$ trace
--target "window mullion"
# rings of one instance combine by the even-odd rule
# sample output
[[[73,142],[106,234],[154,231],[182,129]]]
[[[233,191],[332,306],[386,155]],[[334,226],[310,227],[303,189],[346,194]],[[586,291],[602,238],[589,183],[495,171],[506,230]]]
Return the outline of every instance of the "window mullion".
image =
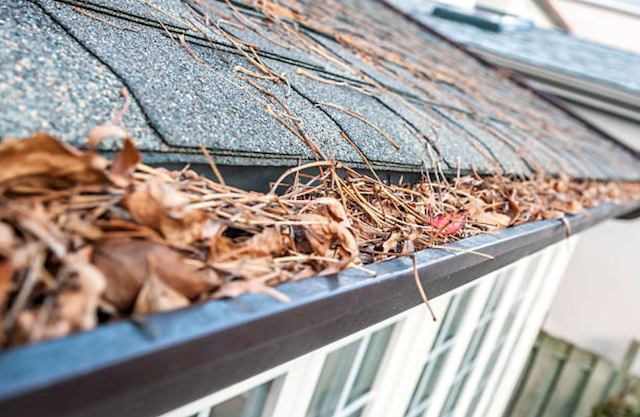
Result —
[[[507,365],[514,370],[513,375],[509,375],[501,381],[499,386],[495,387],[495,392],[499,394],[494,397],[487,411],[501,414],[509,398],[508,394],[513,388],[536,337],[555,294],[577,241],[577,236],[573,236],[555,244],[545,250],[545,254],[550,260],[541,278],[541,287],[530,312],[527,316],[522,326],[522,335],[517,342],[514,349],[514,356]]]
[[[348,376],[342,391],[334,414],[339,414],[345,407],[351,390],[365,355],[371,338],[371,334],[369,334],[363,338],[359,346]]]
[[[197,417],[209,417],[209,415],[211,411],[212,407],[208,407],[198,412]]]
[[[354,412],[363,407],[375,396],[374,391],[370,391],[364,394],[356,400],[349,404],[346,408],[342,409],[339,413],[335,414],[335,417],[348,417]]]
[[[454,379],[475,329],[478,318],[481,314],[488,300],[489,295],[497,276],[496,274],[490,274],[483,278],[476,288],[464,315],[459,327],[459,332],[455,335],[456,341],[448,355],[441,375],[431,396],[430,403],[425,415],[428,417],[433,417],[438,416]]]
[[[442,326],[438,331],[438,335],[436,341],[434,342],[433,349],[429,354],[426,361],[425,366],[415,391],[418,395],[413,397],[409,407],[410,410],[420,405],[420,394],[424,389],[428,381],[434,366],[439,355],[443,353],[446,349],[443,349],[443,339],[447,336],[450,327],[455,315],[454,313],[457,309],[459,305],[461,297],[460,293],[453,298],[447,311],[452,312],[446,315],[446,319]],[[455,338],[444,343],[453,343]]]
[[[490,401],[487,405],[486,411],[493,413],[499,411],[501,415],[510,397],[510,393],[515,385],[537,335],[541,323],[546,312],[545,300],[552,296],[555,287],[553,282],[554,274],[548,273],[557,268],[560,257],[558,243],[545,250],[544,259],[545,266],[542,271],[540,285],[534,300],[528,313],[519,329],[519,335],[512,348],[513,355],[505,365],[510,371],[505,371],[504,376],[495,388],[496,395]],[[509,394],[499,391],[503,389],[507,389]]]
[[[375,417],[379,416],[392,417],[404,417],[414,389],[419,380],[423,365],[441,325],[442,321],[433,322],[425,307],[421,305],[408,311],[407,315],[399,326],[390,345],[390,349],[385,360],[383,371],[376,380],[373,388],[377,394],[365,408],[363,417]],[[450,294],[446,294],[434,299],[431,303],[437,317],[443,317],[452,298]]]
[[[535,302],[543,285],[545,271],[549,262],[548,252],[544,252],[533,256],[523,262],[524,270],[523,274],[526,274],[529,270],[528,264],[532,263],[536,264],[531,276],[523,275],[522,280],[528,279],[532,281],[527,288],[522,299],[518,302],[520,306],[513,324],[509,332],[505,335],[502,350],[492,373],[485,382],[484,389],[475,411],[472,417],[483,417],[488,406],[495,396],[496,389],[500,383],[501,375],[506,372],[505,368],[508,364],[514,344],[518,342],[521,330],[530,313],[532,306]]]
[[[419,404],[415,407],[411,409],[411,411],[407,417],[417,417],[423,414],[430,404],[431,400],[431,398],[426,398],[423,402]]]
[[[460,417],[464,416],[485,370],[486,365],[494,351],[497,342],[500,337],[500,333],[515,299],[520,286],[520,275],[524,269],[522,264],[517,264],[516,266],[504,272],[502,276],[502,290],[492,313],[494,317],[491,322],[487,323],[486,335],[475,357],[468,366],[466,379],[459,388],[458,398],[454,407],[449,415],[455,417]]]

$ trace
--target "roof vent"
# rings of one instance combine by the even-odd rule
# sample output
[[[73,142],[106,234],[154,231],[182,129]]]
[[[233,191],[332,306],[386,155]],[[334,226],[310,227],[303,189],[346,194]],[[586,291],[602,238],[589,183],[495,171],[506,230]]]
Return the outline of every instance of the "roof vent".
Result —
[[[432,15],[444,19],[468,24],[488,31],[497,32],[517,30],[530,28],[534,26],[532,21],[515,16],[501,13],[490,9],[482,8],[478,7],[469,11],[455,8],[443,5],[438,5],[432,9]]]

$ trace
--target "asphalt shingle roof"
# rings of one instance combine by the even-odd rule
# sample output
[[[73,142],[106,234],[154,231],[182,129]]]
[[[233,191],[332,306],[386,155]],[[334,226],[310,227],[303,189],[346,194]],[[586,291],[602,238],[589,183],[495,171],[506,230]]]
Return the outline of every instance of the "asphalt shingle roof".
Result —
[[[0,4],[0,107],[0,137],[28,135],[35,130],[48,130],[75,144],[81,144],[88,129],[112,118],[122,105],[118,90],[124,86],[134,99],[122,122],[132,133],[147,162],[204,162],[198,145],[205,144],[219,164],[291,166],[314,158],[302,136],[309,138],[325,155],[358,167],[366,166],[358,151],[340,134],[344,132],[377,170],[418,171],[441,160],[443,171],[455,172],[459,158],[462,169],[527,175],[538,169],[580,177],[639,179],[640,169],[634,157],[551,104],[373,0],[343,0],[335,2],[290,2],[288,11],[269,11],[286,29],[280,29],[249,2],[233,1],[235,11],[225,1],[207,0],[221,14],[230,17],[239,12],[259,26],[261,33],[220,22],[225,30],[243,43],[237,48],[225,37],[208,32],[224,60],[203,36],[175,20],[197,22],[221,19],[201,1],[155,0],[150,3],[134,0],[76,2],[72,0],[9,0]],[[183,47],[178,48],[151,14],[153,11],[178,41],[181,33],[192,51],[208,65],[199,64]],[[256,59],[288,81],[275,84],[254,65]],[[271,92],[271,98],[238,77],[237,66],[253,72],[245,77]],[[77,12],[74,6],[126,29],[121,30]],[[319,102],[330,103],[358,113],[360,118]],[[119,144],[108,141],[101,145],[109,151]],[[400,146],[397,150],[382,132]],[[315,78],[297,74],[300,69]],[[272,113],[279,109],[279,121]]]

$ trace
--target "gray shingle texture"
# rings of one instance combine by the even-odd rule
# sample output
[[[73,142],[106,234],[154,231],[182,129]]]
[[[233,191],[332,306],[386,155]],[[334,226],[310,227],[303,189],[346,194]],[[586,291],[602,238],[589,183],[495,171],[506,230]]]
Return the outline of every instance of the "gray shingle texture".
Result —
[[[82,144],[85,133],[93,126],[111,119],[123,105],[119,90],[126,87],[133,100],[121,123],[132,133],[147,162],[203,162],[199,146],[204,143],[219,164],[289,166],[315,158],[305,139],[309,138],[326,156],[363,168],[362,153],[375,168],[409,172],[440,165],[445,172],[455,172],[459,161],[461,170],[526,175],[538,170],[581,177],[640,179],[640,168],[632,155],[547,102],[373,0],[340,0],[330,10],[320,2],[302,2],[287,9],[262,11],[245,2],[160,0],[144,1],[7,0],[0,5],[0,137],[25,136],[36,130],[48,130],[75,144]],[[177,46],[151,13],[161,20],[178,43],[182,34],[190,50]],[[78,12],[75,7],[125,29],[119,29]],[[186,26],[205,27],[209,40]],[[102,147],[110,152],[120,145],[106,140]],[[208,41],[213,41],[223,57]],[[229,36],[218,31],[218,24]]]

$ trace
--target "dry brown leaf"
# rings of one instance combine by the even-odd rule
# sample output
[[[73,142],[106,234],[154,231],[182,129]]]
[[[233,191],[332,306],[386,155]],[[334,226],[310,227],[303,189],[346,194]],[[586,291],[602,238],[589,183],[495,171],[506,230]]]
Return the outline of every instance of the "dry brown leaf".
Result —
[[[217,270],[226,273],[232,276],[238,276],[249,280],[264,276],[274,271],[274,262],[272,257],[263,257],[261,258],[244,258],[236,260],[224,261],[214,261],[210,264]]]
[[[136,165],[141,162],[142,158],[140,154],[137,150],[131,139],[128,136],[124,141],[124,145],[121,151],[115,155],[110,167],[110,174],[123,177],[127,176]]]
[[[583,207],[577,200],[563,201],[555,200],[551,202],[550,207],[555,210],[571,215],[576,215],[584,211]]]
[[[202,265],[195,265],[189,262],[184,255],[163,245],[145,240],[122,239],[110,239],[96,244],[93,258],[93,262],[104,274],[107,279],[107,286],[104,297],[119,308],[125,310],[131,307],[135,301],[146,277],[146,266],[148,257],[152,257],[156,262],[156,272],[163,282],[188,298],[193,298],[220,285],[220,281],[215,272],[210,268],[201,268]]]
[[[188,244],[202,237],[203,231],[209,219],[207,213],[201,210],[193,210],[188,207],[190,200],[186,194],[180,191],[173,186],[156,178],[152,178],[127,198],[124,203],[135,221],[158,231],[168,240],[175,243]]]
[[[16,244],[16,239],[15,234],[12,227],[5,223],[0,221],[0,256],[8,257],[12,253],[13,249]]]
[[[96,148],[102,140],[108,138],[112,138],[119,141],[124,140],[129,137],[127,130],[111,122],[106,122],[106,123],[96,126],[92,128],[87,136],[87,144],[88,148],[92,150]]]
[[[287,251],[287,248],[285,247],[282,234],[277,227],[272,228],[266,228],[260,233],[253,236],[243,244],[244,249],[242,253],[246,256],[258,258],[267,256],[276,257],[284,255]]]
[[[143,285],[139,293],[134,306],[133,312],[139,314],[167,311],[185,307],[190,304],[189,299],[163,282],[157,275],[154,258],[150,255],[147,261],[148,272]]]
[[[312,208],[311,212],[328,218],[335,221],[344,227],[350,227],[351,225],[346,212],[342,204],[337,199],[328,197],[322,197],[313,201],[311,206]]]
[[[62,291],[54,305],[49,308],[46,304],[30,310],[23,311],[17,318],[17,338],[25,342],[33,342],[53,338],[61,337],[73,332],[91,329],[97,324],[97,310],[100,298],[105,288],[105,280],[100,270],[93,265],[89,263],[91,248],[86,248],[78,252],[67,255],[64,260],[64,265],[60,275],[61,281],[72,283],[71,288]]]
[[[510,217],[509,226],[513,225],[520,218],[521,210],[519,204],[508,194],[510,193],[505,193],[505,198],[507,199],[508,205],[507,215]]]
[[[502,229],[508,227],[512,220],[508,215],[503,214],[490,211],[488,212],[483,208],[476,204],[471,203],[464,207],[467,212],[470,220],[484,224],[490,229]]]
[[[301,222],[310,223],[306,225],[296,227],[299,248],[305,253],[316,253],[322,256],[328,256],[330,249],[339,245],[342,250],[339,258],[344,259],[349,262],[357,257],[359,251],[356,239],[352,231],[343,226],[338,223],[323,216],[315,214],[304,214],[299,217]]]
[[[398,244],[402,239],[402,233],[397,231],[391,233],[390,237],[383,243],[382,247],[382,251],[385,252],[396,252],[396,251]]]
[[[49,187],[55,189],[63,188],[82,183],[83,184],[106,183],[105,169],[108,163],[106,159],[94,153],[80,151],[55,139],[46,133],[38,133],[31,137],[17,141],[5,141],[0,144],[0,185],[11,186],[25,182],[32,185],[36,184],[41,188]]]
[[[562,219],[566,216],[563,212],[555,210],[543,210],[541,213],[543,219]]]

